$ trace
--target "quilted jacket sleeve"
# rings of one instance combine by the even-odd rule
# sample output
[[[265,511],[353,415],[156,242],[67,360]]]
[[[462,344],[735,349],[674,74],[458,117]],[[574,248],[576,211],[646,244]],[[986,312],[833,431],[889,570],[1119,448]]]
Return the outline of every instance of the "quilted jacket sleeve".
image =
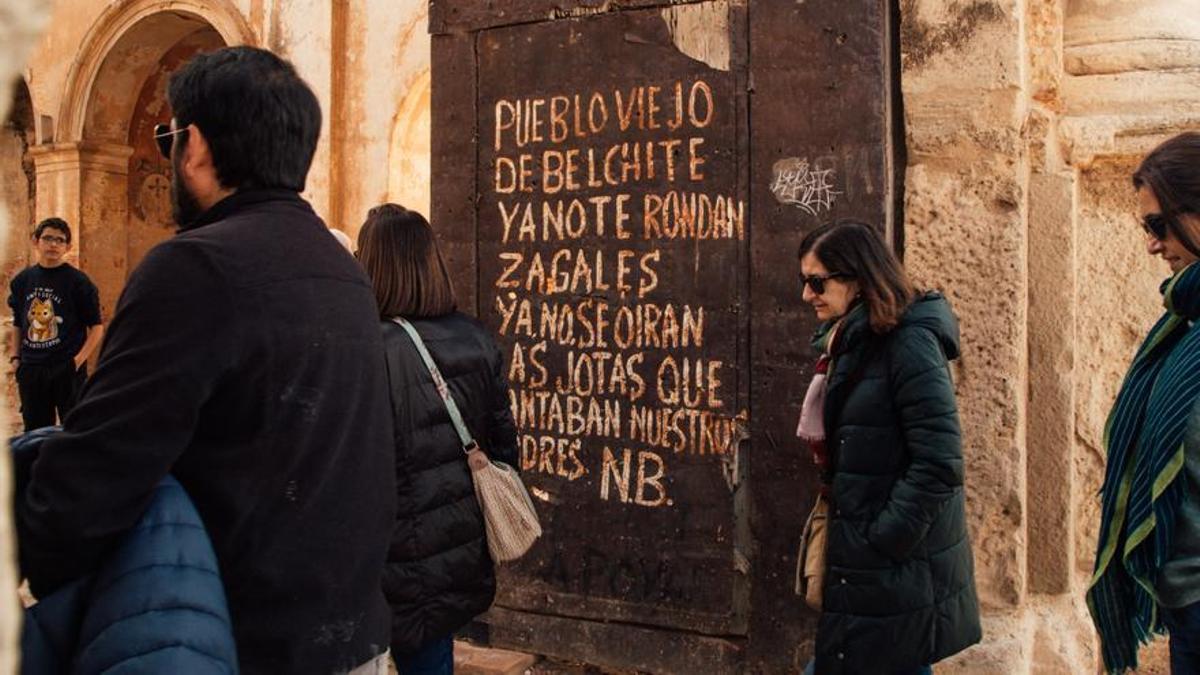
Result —
[[[895,483],[886,504],[868,530],[868,539],[873,546],[895,559],[906,559],[924,538],[938,513],[963,484],[963,463],[960,428],[954,391],[946,360],[936,336],[925,328],[903,328],[894,336],[890,362],[891,390],[909,463],[902,476]]]
[[[102,565],[89,592],[73,660],[72,673],[237,673],[238,663],[231,618],[215,552],[200,517],[185,491],[175,479],[169,476],[155,488],[149,507]]]

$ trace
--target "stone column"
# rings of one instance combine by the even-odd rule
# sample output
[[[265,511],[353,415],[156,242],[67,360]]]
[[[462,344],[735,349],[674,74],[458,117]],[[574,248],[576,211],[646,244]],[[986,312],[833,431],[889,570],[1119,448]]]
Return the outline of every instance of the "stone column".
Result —
[[[1075,541],[1079,539],[1071,509],[1086,491],[1076,484],[1077,383],[1080,369],[1079,295],[1094,292],[1081,275],[1079,175],[1064,154],[1062,131],[1065,91],[1074,85],[1064,67],[1067,0],[986,0],[968,5],[925,0],[902,1],[902,73],[908,153],[905,204],[906,265],[920,283],[947,291],[961,319],[964,349],[957,380],[967,466],[968,503],[985,631],[984,643],[938,666],[941,673],[1064,674],[1092,669],[1096,653],[1080,587]]]
[[[1026,39],[1029,65],[1026,86],[1030,105],[1027,124],[1030,147],[1029,205],[1029,294],[1029,417],[1026,437],[1028,498],[1028,583],[1031,594],[1070,594],[1074,568],[1073,521],[1071,517],[1073,490],[1072,473],[1075,436],[1074,383],[1075,340],[1076,250],[1075,238],[1076,176],[1065,166],[1055,137],[1058,99],[1062,81],[1063,7],[1061,0],[1029,0]]]
[[[76,143],[31,146],[28,151],[34,162],[37,190],[35,195],[34,222],[53,216],[62,217],[77,230],[79,221],[81,197],[80,176],[80,154]],[[77,231],[74,244],[77,252],[80,243]]]
[[[1179,132],[1200,127],[1200,109],[1193,94],[1200,89],[1200,18],[1193,0],[1141,0],[1134,2],[1107,0],[1068,0],[1063,23],[1063,79],[1059,138],[1065,161],[1078,182],[1076,215],[1080,262],[1079,292],[1074,303],[1081,316],[1078,364],[1092,364],[1078,372],[1076,381],[1078,446],[1076,468],[1077,585],[1084,585],[1093,558],[1098,514],[1093,496],[1103,473],[1102,425],[1129,355],[1160,309],[1155,287],[1166,271],[1159,262],[1145,255],[1134,217],[1134,198],[1128,176],[1142,156],[1158,143]],[[1114,272],[1124,280],[1120,285],[1110,282]]]
[[[1200,127],[1200,109],[1194,98],[1200,87],[1200,17],[1194,0],[1066,0],[1063,20],[1062,85],[1056,104],[1058,145],[1071,178],[1073,203],[1071,218],[1055,207],[1067,198],[1048,189],[1041,204],[1031,203],[1031,228],[1035,217],[1042,221],[1044,252],[1050,252],[1054,237],[1072,244],[1074,265],[1059,265],[1061,278],[1071,279],[1074,289],[1069,298],[1051,284],[1053,302],[1069,309],[1062,318],[1073,323],[1071,342],[1045,342],[1044,360],[1066,357],[1070,386],[1047,381],[1041,392],[1031,391],[1031,409],[1042,395],[1047,415],[1069,423],[1074,438],[1067,471],[1061,472],[1056,463],[1061,451],[1041,461],[1039,473],[1070,476],[1067,494],[1047,488],[1048,505],[1059,511],[1064,495],[1070,500],[1071,521],[1064,528],[1075,549],[1057,561],[1048,554],[1040,558],[1034,585],[1044,592],[1061,592],[1065,580],[1069,599],[1077,601],[1086,590],[1093,565],[1099,518],[1097,493],[1104,473],[1103,426],[1132,353],[1162,309],[1157,285],[1168,272],[1163,262],[1145,254],[1144,237],[1135,219],[1136,207],[1130,175],[1140,158],[1156,144],[1181,131]],[[1139,656],[1145,670],[1165,669],[1165,641],[1158,641]],[[1057,421],[1038,435],[1061,447],[1064,430]],[[1062,534],[1047,510],[1049,534]],[[1067,402],[1075,411],[1068,417],[1061,414]],[[1031,363],[1039,346],[1031,341]],[[1047,552],[1058,547],[1046,537]],[[1074,234],[1063,237],[1064,225]]]
[[[341,60],[343,55],[334,53],[334,47],[343,45],[342,37],[337,33],[344,28],[345,0],[332,3],[327,0],[294,0],[289,2],[275,2],[271,11],[280,30],[272,33],[269,43],[262,46],[291,61],[318,98],[322,112],[322,128],[303,194],[327,224],[337,227],[338,211],[334,206],[343,197],[335,191],[342,177],[333,175],[340,158],[341,145],[336,148],[332,125],[335,113],[341,109],[342,90],[335,92],[335,87],[342,84]],[[339,127],[337,135],[340,142],[343,131]],[[353,181],[355,177],[347,177],[346,181]]]
[[[905,264],[919,286],[946,292],[960,320],[963,354],[954,367],[963,433],[969,525],[975,556],[977,585],[984,616],[985,643],[939,666],[940,674],[1005,675],[1028,672],[1030,656],[1022,610],[1026,601],[1026,436],[1027,253],[1029,245],[1026,215],[1029,156],[1022,130],[1028,105],[1023,86],[1022,14],[1025,3],[1014,0],[988,0],[965,8],[935,0],[907,0],[901,3],[901,76],[908,157],[904,204]]]
[[[1192,0],[1067,0],[1064,28],[1064,64],[1067,72],[1076,75],[1165,71],[1193,67],[1200,62],[1200,14]],[[1183,98],[1185,92],[1173,92]]]
[[[62,217],[72,226],[74,233],[74,251],[79,268],[88,274],[99,289],[103,316],[108,319],[127,275],[128,195],[128,167],[133,148],[118,144],[83,142],[37,146],[29,149],[35,168],[37,184],[35,215],[36,220],[52,216]]]
[[[0,0],[0,119],[6,118],[12,97],[12,84],[21,72],[28,53],[46,26],[51,6],[50,0]],[[15,561],[15,544],[11,518],[11,467],[6,451],[0,458],[0,590],[4,597],[0,602],[0,673],[15,673],[19,656],[18,639],[20,632],[20,619],[15,591],[18,583]],[[7,412],[14,407],[3,399],[6,395],[0,389],[0,433],[6,438],[15,427]],[[12,227],[4,209],[0,209],[0,237],[7,237]]]
[[[1072,174],[1033,173],[1030,180],[1029,295],[1029,415],[1027,439],[1029,531],[1028,543],[1029,587],[1033,593],[1063,594],[1071,592],[1075,559],[1073,517],[1073,448],[1075,441],[1074,381],[1076,292],[1075,233],[1076,182]]]
[[[1139,156],[1164,137],[1166,130],[1200,127],[1200,108],[1196,104],[1195,92],[1200,90],[1200,16],[1194,0],[1068,0],[1064,22],[1064,69],[1066,73],[1062,97],[1067,117],[1063,129],[1073,165],[1087,167],[1097,155]]]

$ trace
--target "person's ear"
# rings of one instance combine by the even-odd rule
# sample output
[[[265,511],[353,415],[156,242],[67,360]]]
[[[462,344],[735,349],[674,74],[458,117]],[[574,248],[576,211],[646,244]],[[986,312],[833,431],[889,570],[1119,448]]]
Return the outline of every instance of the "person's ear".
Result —
[[[180,165],[184,174],[190,178],[195,178],[198,172],[213,166],[211,150],[206,138],[196,124],[189,124],[187,128],[186,141],[183,148],[183,156]]]

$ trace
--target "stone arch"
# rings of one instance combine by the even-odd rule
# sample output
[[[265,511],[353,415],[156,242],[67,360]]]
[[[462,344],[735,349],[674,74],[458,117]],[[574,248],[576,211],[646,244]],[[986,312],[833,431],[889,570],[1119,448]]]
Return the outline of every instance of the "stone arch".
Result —
[[[388,199],[430,217],[431,154],[431,75],[428,69],[415,78],[402,102],[392,127],[389,157]]]
[[[244,17],[226,0],[124,0],[114,3],[103,12],[86,35],[79,53],[68,74],[66,93],[60,111],[56,141],[83,141],[89,116],[95,116],[95,96],[101,87],[106,88],[121,79],[120,72],[124,65],[119,60],[126,52],[135,52],[155,45],[168,47],[191,32],[207,28],[217,34],[224,45],[252,44],[256,42],[254,34]],[[133,54],[133,64],[141,61]]]
[[[39,216],[60,215],[77,227],[75,248],[79,265],[97,284],[106,317],[111,311],[128,275],[150,248],[174,232],[170,214],[170,165],[158,153],[151,136],[153,124],[170,120],[164,87],[170,74],[197,53],[233,44],[254,43],[254,36],[248,24],[228,0],[119,0],[104,10],[86,35],[79,56],[72,65],[53,137],[33,150],[37,171],[49,193],[37,195]]]

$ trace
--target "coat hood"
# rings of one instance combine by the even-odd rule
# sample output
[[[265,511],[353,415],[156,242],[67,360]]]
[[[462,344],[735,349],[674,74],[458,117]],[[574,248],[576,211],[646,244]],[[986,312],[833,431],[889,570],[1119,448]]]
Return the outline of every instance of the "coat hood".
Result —
[[[960,356],[960,340],[958,322],[946,298],[938,292],[927,292],[917,297],[901,318],[898,328],[918,327],[929,331],[936,336],[948,360],[954,360]]]

